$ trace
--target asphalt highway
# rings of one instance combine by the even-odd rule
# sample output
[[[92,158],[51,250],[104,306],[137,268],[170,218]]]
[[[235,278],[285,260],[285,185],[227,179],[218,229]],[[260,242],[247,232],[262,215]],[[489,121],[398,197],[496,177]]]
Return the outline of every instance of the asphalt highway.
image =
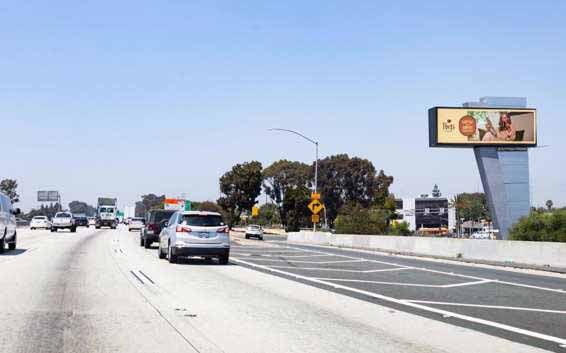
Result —
[[[459,264],[375,253],[324,247],[287,244],[283,242],[268,243],[258,244],[254,247],[246,246],[233,249],[233,261],[245,266],[336,292],[377,303],[463,327],[472,328],[497,336],[550,350],[562,352],[566,351],[566,277],[562,275],[544,275],[479,266]]]
[[[369,301],[366,295],[341,292],[341,285],[389,295],[391,285],[376,283],[392,281],[424,285],[407,287],[402,299],[408,301],[421,300],[455,302],[455,296],[433,293],[458,289],[465,293],[483,285],[467,285],[478,280],[459,276],[449,276],[429,271],[391,270],[398,266],[368,261],[335,262],[349,260],[340,254],[329,255],[313,253],[314,249],[291,249],[276,243],[234,238],[231,263],[227,265],[192,259],[174,265],[158,258],[155,249],[140,248],[137,233],[122,228],[117,230],[79,228],[77,233],[19,230],[17,249],[0,254],[0,352],[13,353],[74,352],[242,352],[466,352],[538,352],[542,348],[554,350],[558,345],[543,346],[537,343],[541,339],[525,342],[468,326],[406,310],[405,305],[395,307],[388,302]],[[522,295],[520,304],[553,312],[531,311],[533,322],[539,322],[539,315],[554,324],[534,328],[517,319],[517,325],[560,338],[565,315],[554,312],[560,309],[561,292],[538,290],[532,293],[541,299],[529,299],[523,290],[536,290],[533,288],[511,286],[516,292],[504,290],[505,296]],[[326,284],[288,277],[287,273],[296,273],[334,283],[337,287],[328,289]],[[564,284],[556,279],[528,282],[558,289]],[[453,307],[451,313],[460,310],[468,316],[485,308]],[[259,266],[276,266],[285,273],[267,273]],[[509,305],[502,296],[493,305]],[[332,271],[337,265],[340,269],[365,272]],[[425,304],[445,309],[445,304]],[[374,282],[347,282],[360,279]],[[317,268],[300,270],[295,267]],[[398,277],[387,277],[396,273]]]

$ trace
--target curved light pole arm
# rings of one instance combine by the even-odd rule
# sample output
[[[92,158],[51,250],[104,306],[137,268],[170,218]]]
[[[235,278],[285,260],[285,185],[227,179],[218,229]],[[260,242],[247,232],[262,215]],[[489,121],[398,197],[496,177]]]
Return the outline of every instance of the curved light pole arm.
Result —
[[[318,145],[318,142],[296,131],[287,129],[276,128],[267,129],[270,131],[282,131],[292,133],[299,136],[312,143],[316,145]]]
[[[315,168],[314,183],[313,190],[316,194],[317,190],[318,180],[318,149],[319,145],[318,141],[316,141],[296,131],[288,129],[276,128],[267,129],[270,131],[279,131],[291,133],[301,137],[309,142],[313,143],[315,146],[315,151],[316,155],[315,160]],[[316,223],[313,223],[313,232],[316,232]],[[325,211],[325,219],[326,217],[326,209]]]

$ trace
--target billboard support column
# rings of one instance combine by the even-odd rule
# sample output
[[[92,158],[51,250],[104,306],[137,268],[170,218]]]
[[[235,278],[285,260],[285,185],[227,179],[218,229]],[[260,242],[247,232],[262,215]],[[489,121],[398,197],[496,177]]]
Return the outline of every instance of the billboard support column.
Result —
[[[530,208],[529,161],[527,147],[481,147],[475,146],[474,152],[486,198],[494,227],[499,230],[496,238],[506,240],[511,228],[520,218],[529,214]],[[490,97],[480,98],[479,106],[487,107],[526,108],[526,98]]]

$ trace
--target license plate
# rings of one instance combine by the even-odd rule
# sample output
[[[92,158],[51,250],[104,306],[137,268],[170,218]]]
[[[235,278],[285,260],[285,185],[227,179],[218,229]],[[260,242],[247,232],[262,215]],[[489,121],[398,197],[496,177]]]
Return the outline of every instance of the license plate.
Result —
[[[201,238],[208,238],[210,237],[209,233],[205,232],[202,232],[201,234],[200,232],[198,236]]]

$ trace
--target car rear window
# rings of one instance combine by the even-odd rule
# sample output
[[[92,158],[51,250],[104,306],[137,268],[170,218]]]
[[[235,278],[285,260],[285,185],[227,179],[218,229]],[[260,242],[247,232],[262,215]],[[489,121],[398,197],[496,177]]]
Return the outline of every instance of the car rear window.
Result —
[[[32,219],[39,220],[44,220],[47,218],[44,216],[36,216]]]
[[[54,217],[61,218],[71,218],[71,214],[67,213],[59,213]]]
[[[138,222],[145,223],[145,219],[141,218],[134,218],[130,220],[133,222]]]
[[[201,226],[206,227],[223,226],[224,224],[221,216],[217,215],[200,215],[192,214],[190,215],[183,215],[181,223],[191,226]]]
[[[166,212],[160,211],[162,212],[151,212],[149,222],[152,223],[159,223],[164,220],[168,220],[175,211]]]

